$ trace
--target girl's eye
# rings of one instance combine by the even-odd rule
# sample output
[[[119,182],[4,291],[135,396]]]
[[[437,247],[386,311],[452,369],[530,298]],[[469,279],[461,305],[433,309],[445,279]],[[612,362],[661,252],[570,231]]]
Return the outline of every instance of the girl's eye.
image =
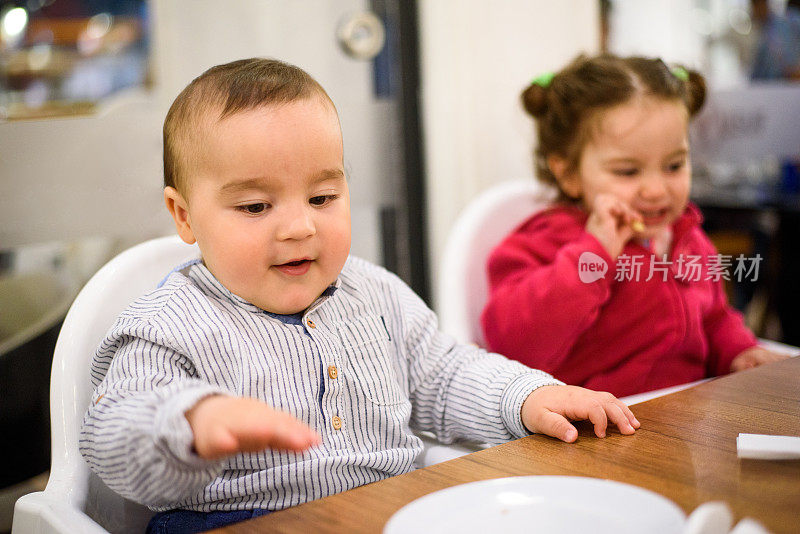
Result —
[[[680,170],[684,167],[685,163],[685,161],[680,161],[671,163],[668,167],[668,171],[671,172],[676,172]]]
[[[262,213],[268,208],[268,204],[264,203],[255,203],[250,205],[239,206],[238,209],[245,212],[249,214],[253,214],[254,215]]]
[[[336,199],[339,195],[319,195],[321,196],[316,196],[309,199],[309,203],[314,206],[323,206]]]
[[[638,173],[638,169],[632,168],[628,168],[624,169],[617,169],[613,171],[615,175],[626,177],[630,177],[634,176]]]

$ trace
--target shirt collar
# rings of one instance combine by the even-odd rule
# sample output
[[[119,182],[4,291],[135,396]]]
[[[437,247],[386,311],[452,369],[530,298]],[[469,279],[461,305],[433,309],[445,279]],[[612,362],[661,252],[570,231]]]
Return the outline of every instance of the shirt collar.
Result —
[[[225,300],[231,301],[236,305],[254,313],[266,313],[279,319],[282,314],[274,314],[266,311],[227,289],[208,269],[201,260],[190,265],[186,275],[198,285],[203,292]],[[340,285],[340,281],[338,277],[335,282],[326,288],[320,296],[309,306],[308,310],[318,306],[322,302],[333,295]],[[301,314],[305,314],[305,309]],[[288,317],[295,314],[289,314]]]

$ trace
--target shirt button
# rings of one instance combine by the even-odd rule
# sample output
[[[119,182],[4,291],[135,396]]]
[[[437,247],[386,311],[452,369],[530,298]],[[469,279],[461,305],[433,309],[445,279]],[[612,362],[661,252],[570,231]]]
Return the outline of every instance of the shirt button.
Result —
[[[335,430],[337,430],[341,429],[342,423],[341,419],[337,416],[333,416],[332,419],[332,425]]]
[[[307,324],[309,328],[315,329],[316,327],[315,323],[311,320],[307,320]]]
[[[336,367],[332,365],[328,367],[328,374],[331,379],[337,379],[338,375],[338,371]]]

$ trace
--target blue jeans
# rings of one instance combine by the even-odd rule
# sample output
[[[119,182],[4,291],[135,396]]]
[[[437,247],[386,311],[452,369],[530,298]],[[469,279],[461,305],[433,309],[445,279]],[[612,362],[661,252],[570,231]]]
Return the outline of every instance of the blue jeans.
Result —
[[[257,509],[253,510],[218,511],[208,512],[202,512],[187,510],[174,510],[156,513],[147,525],[146,534],[192,534],[225,526],[233,523],[268,514],[270,510]]]

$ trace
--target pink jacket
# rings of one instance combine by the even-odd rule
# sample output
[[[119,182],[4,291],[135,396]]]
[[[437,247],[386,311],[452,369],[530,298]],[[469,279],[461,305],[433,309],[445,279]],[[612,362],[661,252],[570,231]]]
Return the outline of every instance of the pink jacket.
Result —
[[[691,203],[673,226],[673,240],[668,261],[654,264],[652,252],[639,243],[629,242],[617,261],[612,260],[600,243],[585,230],[586,213],[576,207],[556,206],[534,215],[507,237],[491,254],[488,264],[490,297],[481,317],[488,348],[551,374],[568,383],[623,396],[728,373],[734,356],[757,343],[753,334],[744,326],[741,315],[728,306],[721,281],[707,265],[718,259],[717,252],[701,228],[702,215]],[[597,256],[583,255],[598,267],[605,261],[609,267],[605,275],[592,282],[582,282],[578,264],[585,251]],[[594,271],[583,261],[584,279]],[[641,265],[638,280],[631,266],[634,262]],[[692,262],[703,267],[701,272],[687,266]],[[652,265],[653,277],[647,281]]]

